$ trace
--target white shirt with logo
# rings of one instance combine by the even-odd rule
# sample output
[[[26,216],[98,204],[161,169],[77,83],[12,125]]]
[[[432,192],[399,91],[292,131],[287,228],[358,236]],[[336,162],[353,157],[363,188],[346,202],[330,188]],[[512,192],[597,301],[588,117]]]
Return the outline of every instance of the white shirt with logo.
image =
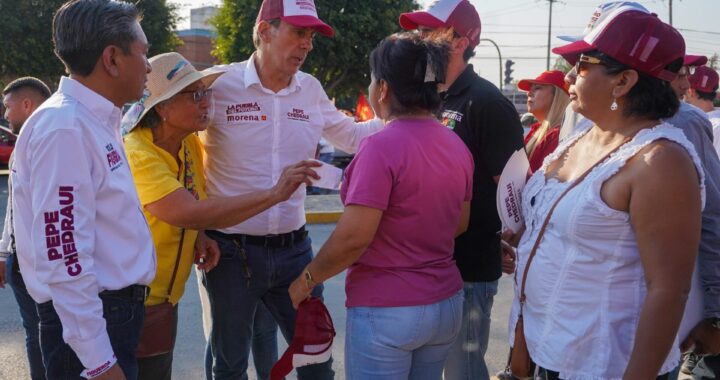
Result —
[[[720,156],[720,108],[716,108],[711,111],[707,112],[708,119],[709,119],[712,125],[713,137],[713,145],[716,151]]]
[[[294,75],[289,86],[276,93],[262,86],[255,67],[253,54],[248,61],[215,67],[207,70],[227,71],[213,83],[214,111],[212,124],[202,136],[207,154],[205,162],[208,197],[232,196],[270,188],[276,183],[285,167],[303,160],[313,158],[319,141],[322,136],[335,146],[347,152],[355,152],[360,142],[364,137],[382,129],[383,123],[378,119],[358,124],[338,110],[328,98],[319,81],[311,75],[301,72]],[[282,202],[238,225],[221,230],[226,233],[238,233],[252,235],[280,234],[296,230],[305,224],[304,203],[306,189],[303,185],[288,201]]]
[[[63,77],[56,93],[41,105],[27,121],[17,141],[11,176],[16,243],[20,268],[29,293],[37,303],[52,301],[63,327],[63,336],[87,370],[84,375],[90,378],[99,374],[116,362],[107,332],[99,293],[106,290],[118,290],[134,284],[148,285],[154,277],[156,262],[152,238],[140,205],[119,133],[120,110],[109,101],[73,79]]]

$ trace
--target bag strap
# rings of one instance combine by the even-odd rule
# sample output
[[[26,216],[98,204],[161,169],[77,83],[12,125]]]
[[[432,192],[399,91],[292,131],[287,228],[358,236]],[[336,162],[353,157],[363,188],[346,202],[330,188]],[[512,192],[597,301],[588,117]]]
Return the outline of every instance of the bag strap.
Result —
[[[179,267],[180,260],[182,255],[182,251],[184,244],[185,228],[181,228],[180,240],[177,251],[175,263],[172,274],[166,297],[168,301],[171,296],[174,285]],[[190,168],[190,165],[188,165],[188,150],[186,145],[183,141],[184,158],[182,174],[183,172],[183,187],[188,190],[188,180]],[[178,169],[178,175],[177,179],[180,180],[181,171]]]
[[[556,200],[544,220],[537,238],[533,246],[529,256],[528,261],[524,269],[520,295],[520,309],[519,316],[522,317],[522,312],[526,297],[525,293],[526,279],[531,264],[534,258],[547,227],[556,207],[566,194],[582,182],[589,174],[592,170],[606,160],[611,155],[617,151],[634,137],[637,131],[624,139],[624,141],[605,155],[589,168],[569,186],[564,191]]]

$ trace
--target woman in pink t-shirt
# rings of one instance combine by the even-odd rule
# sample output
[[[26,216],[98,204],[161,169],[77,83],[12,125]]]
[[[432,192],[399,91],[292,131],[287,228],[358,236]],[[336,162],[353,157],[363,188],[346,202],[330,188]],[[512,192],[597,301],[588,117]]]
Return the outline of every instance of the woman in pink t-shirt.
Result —
[[[442,102],[436,86],[444,81],[448,59],[448,45],[421,41],[417,35],[399,34],[386,38],[371,54],[372,81],[369,88],[369,100],[376,114],[387,122],[387,127],[363,141],[355,158],[346,171],[341,197],[346,208],[334,232],[304,272],[290,287],[290,294],[295,306],[310,295],[311,288],[348,268],[346,287],[348,309],[345,356],[346,375],[348,379],[367,378],[441,378],[444,361],[460,329],[462,312],[462,280],[453,258],[454,238],[467,229],[472,188],[473,161],[470,152],[455,133],[438,122],[433,114]]]

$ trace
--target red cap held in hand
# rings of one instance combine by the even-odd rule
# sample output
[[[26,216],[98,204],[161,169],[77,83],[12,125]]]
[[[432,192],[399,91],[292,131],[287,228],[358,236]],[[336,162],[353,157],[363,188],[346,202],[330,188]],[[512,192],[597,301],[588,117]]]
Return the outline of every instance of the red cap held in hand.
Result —
[[[291,344],[276,364],[272,367],[270,380],[282,380],[294,367],[298,367],[325,362],[330,359],[333,340],[336,334],[330,314],[320,298],[310,297],[302,302],[298,307],[296,316],[294,336]]]

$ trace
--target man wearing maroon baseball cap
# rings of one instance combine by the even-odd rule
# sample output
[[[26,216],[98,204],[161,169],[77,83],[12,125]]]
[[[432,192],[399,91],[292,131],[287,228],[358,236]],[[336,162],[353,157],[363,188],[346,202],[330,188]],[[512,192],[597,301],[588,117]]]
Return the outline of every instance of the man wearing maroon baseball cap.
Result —
[[[689,78],[694,72],[696,68],[705,64],[708,60],[706,56],[698,55],[694,55],[686,54],[683,60],[683,65],[679,71],[677,77],[670,83],[680,100],[682,100],[690,88]]]
[[[495,86],[477,74],[468,62],[480,40],[481,21],[475,7],[467,0],[437,0],[426,9],[400,15],[399,22],[404,29],[416,30],[430,38],[442,37],[447,40],[451,48],[443,96],[443,102],[437,115],[443,124],[457,133],[471,151],[475,164],[470,222],[467,231],[455,240],[454,257],[464,282],[464,307],[461,331],[449,354],[444,370],[444,379],[489,379],[489,374],[484,359],[488,344],[491,309],[501,271],[500,240],[496,232],[502,228],[495,203],[498,179],[511,154],[524,147],[523,131],[516,109]]]
[[[315,35],[333,36],[333,29],[319,17],[314,0],[264,0],[258,13],[253,33],[254,52],[247,61],[207,69],[225,71],[224,75],[212,85],[215,112],[211,115],[212,123],[204,134],[206,157],[205,165],[209,198],[265,190],[281,176],[283,168],[290,163],[312,158],[321,137],[348,152],[354,152],[363,138],[383,128],[383,121],[376,119],[361,124],[337,110],[316,78],[299,70],[312,49]],[[290,198],[239,224],[222,230],[207,231],[207,235],[217,241],[222,254],[223,265],[206,274],[204,279],[209,296],[213,322],[210,338],[214,363],[212,369],[214,379],[245,379],[253,332],[258,325],[273,322],[256,319],[258,304],[264,304],[288,340],[294,335],[296,313],[288,294],[288,286],[303,270],[314,254],[305,224],[304,201],[306,191],[296,191]],[[298,379],[325,380],[334,378],[330,360],[297,368]],[[263,352],[259,362],[273,364],[277,353]],[[315,288],[314,295],[320,297],[323,289],[321,285]]]

